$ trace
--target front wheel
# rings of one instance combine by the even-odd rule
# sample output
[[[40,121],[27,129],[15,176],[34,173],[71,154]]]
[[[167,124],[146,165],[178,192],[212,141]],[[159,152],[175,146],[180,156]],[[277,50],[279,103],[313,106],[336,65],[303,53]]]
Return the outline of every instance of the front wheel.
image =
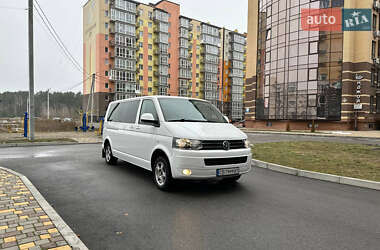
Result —
[[[160,156],[155,160],[154,164],[153,173],[153,178],[154,182],[159,189],[161,190],[168,191],[173,181],[169,162],[168,161],[165,157]]]
[[[105,160],[108,165],[116,165],[117,163],[118,158],[117,160],[117,158],[113,156],[111,147],[109,143],[107,143],[104,150],[105,150]]]

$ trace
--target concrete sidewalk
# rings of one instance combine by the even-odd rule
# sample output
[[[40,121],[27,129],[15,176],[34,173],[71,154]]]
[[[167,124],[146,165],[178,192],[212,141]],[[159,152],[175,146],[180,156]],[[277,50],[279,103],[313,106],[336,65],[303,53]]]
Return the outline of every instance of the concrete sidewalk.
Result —
[[[279,134],[299,135],[312,136],[320,136],[339,137],[343,137],[364,138],[369,138],[380,139],[380,131],[326,131],[318,131],[314,133],[312,133],[308,131],[294,131],[288,132],[284,131],[268,130],[258,130],[246,128],[241,128],[242,132],[248,133]]]
[[[44,249],[69,250],[70,249],[88,249],[79,239],[46,201],[26,177],[7,169],[0,167],[0,249],[14,250],[25,249],[37,250]]]

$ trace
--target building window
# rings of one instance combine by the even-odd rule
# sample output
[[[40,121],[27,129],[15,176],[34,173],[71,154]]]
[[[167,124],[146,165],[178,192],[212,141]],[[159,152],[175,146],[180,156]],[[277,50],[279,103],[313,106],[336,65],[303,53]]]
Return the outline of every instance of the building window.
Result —
[[[109,39],[109,35],[106,34],[105,36],[105,40],[108,41]]]
[[[148,49],[152,49],[153,48],[152,44],[148,44]]]
[[[152,88],[150,87],[148,87],[148,92],[152,92]]]
[[[377,94],[376,97],[376,111],[379,115],[380,113],[380,94]]]
[[[143,31],[140,31],[140,39],[143,38]]]
[[[152,33],[148,33],[148,38],[151,39],[152,39]]]
[[[143,54],[139,54],[139,59],[143,59]]]
[[[374,96],[370,96],[370,113],[374,113],[375,111],[375,97]]]
[[[374,41],[372,41],[372,58],[374,59],[376,56],[376,42]]]
[[[152,22],[148,22],[148,27],[151,28],[152,28],[153,25]]]
[[[371,86],[376,87],[378,83],[378,72],[374,71],[376,72],[373,71],[371,75]]]
[[[139,69],[142,70],[143,70],[143,65],[141,64],[139,64]]]
[[[143,48],[143,42],[140,42],[139,45],[140,48]]]
[[[199,73],[196,73],[196,77],[199,78]]]
[[[151,71],[152,71],[152,66],[148,66],[148,70]]]
[[[141,80],[143,80],[143,76],[140,75],[139,78],[139,80],[143,81]]]
[[[142,16],[144,12],[143,11],[142,9],[137,10],[139,11],[139,15]]]
[[[108,76],[109,73],[107,72],[109,71],[105,71],[105,76]]]
[[[109,84],[107,83],[105,83],[105,88],[108,89],[109,88]]]
[[[149,61],[153,61],[151,60],[153,59],[151,55],[149,55],[148,58]]]
[[[148,81],[151,82],[152,82],[152,77],[148,77]]]
[[[153,17],[153,13],[149,11],[148,14],[148,16],[151,20]]]
[[[196,94],[197,98],[199,95],[199,93],[197,91]]]
[[[105,59],[105,65],[108,65],[109,63],[109,59]]]
[[[196,68],[199,69],[199,64],[196,64]]]
[[[105,15],[107,18],[109,14],[108,10],[105,10]]]
[[[109,26],[107,22],[105,24],[105,29],[108,29],[108,25]]]
[[[140,26],[143,26],[144,25],[144,21],[142,20],[139,21]]]
[[[271,38],[271,29],[267,29],[266,34],[266,40],[270,40]]]
[[[105,52],[108,53],[108,47],[105,47]]]
[[[373,14],[373,18],[372,22],[373,22],[372,24],[373,28],[372,26],[373,30],[373,31],[377,31],[377,15]]]

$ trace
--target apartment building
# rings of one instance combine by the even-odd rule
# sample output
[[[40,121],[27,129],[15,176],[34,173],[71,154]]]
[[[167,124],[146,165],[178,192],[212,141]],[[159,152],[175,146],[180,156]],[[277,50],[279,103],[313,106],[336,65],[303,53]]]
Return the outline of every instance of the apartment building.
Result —
[[[245,74],[246,44],[246,35],[188,17],[182,16],[180,12],[180,5],[169,1],[160,1],[154,4],[145,4],[128,0],[90,0],[83,6],[84,16],[84,83],[83,90],[84,96],[83,107],[87,107],[88,99],[91,92],[92,80],[89,76],[96,73],[94,88],[94,106],[93,111],[96,117],[104,116],[107,107],[110,101],[140,96],[159,95],[181,96],[204,99],[210,101],[233,120],[242,120],[244,116],[243,102]]]
[[[379,17],[380,1],[364,0],[249,0],[248,33],[247,44],[247,79],[245,87],[246,126],[258,128],[299,129],[308,130],[313,123],[318,129],[361,130],[369,130],[379,128],[380,124],[380,67]],[[339,14],[344,10],[360,9],[352,14],[353,19],[365,11],[361,9],[369,9],[372,16],[372,30],[368,31],[336,30],[325,31],[321,30],[306,30],[302,28],[301,12],[305,9],[335,9]],[[365,21],[371,19],[366,16]]]

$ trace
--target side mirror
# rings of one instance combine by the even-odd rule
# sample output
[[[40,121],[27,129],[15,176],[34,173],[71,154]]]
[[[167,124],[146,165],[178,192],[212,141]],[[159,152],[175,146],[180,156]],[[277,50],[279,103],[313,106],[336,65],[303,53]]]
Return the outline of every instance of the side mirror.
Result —
[[[230,123],[229,118],[227,116],[223,116],[225,120],[229,123]]]
[[[143,115],[142,113],[141,119],[140,119],[142,123],[150,124],[155,126],[159,126],[159,121],[157,120],[155,120],[154,116],[150,113],[144,113]]]

